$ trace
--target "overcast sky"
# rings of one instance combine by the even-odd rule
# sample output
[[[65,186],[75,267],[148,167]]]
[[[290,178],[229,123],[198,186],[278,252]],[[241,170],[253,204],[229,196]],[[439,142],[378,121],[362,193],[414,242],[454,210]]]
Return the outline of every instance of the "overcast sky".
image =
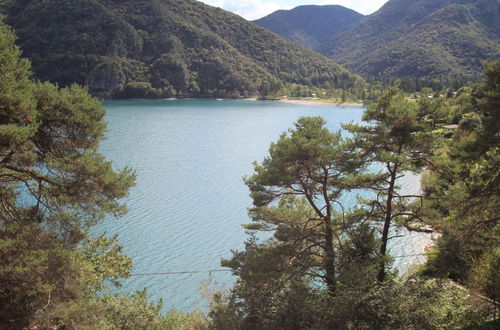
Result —
[[[302,0],[198,0],[210,5],[222,8],[226,10],[231,11],[250,20],[258,19],[271,13],[279,9],[290,9],[300,5],[315,4],[319,5],[336,4],[349,8],[366,15],[372,13],[380,8],[380,7],[389,0]]]

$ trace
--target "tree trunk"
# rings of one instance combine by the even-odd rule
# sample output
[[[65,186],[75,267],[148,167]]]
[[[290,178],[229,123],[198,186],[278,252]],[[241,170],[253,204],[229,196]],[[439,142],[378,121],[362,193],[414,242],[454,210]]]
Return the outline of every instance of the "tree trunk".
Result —
[[[394,197],[394,192],[397,175],[397,169],[398,165],[395,165],[393,171],[390,172],[391,174],[390,184],[388,189],[388,193],[386,205],[386,211],[383,230],[382,235],[382,242],[380,250],[380,255],[382,258],[377,278],[379,282],[383,282],[385,280],[386,270],[386,263],[385,259],[387,251],[387,245],[389,237],[389,231],[392,218],[392,201]]]
[[[327,286],[330,294],[335,294],[336,288],[336,275],[335,258],[336,260],[335,252],[333,244],[333,231],[332,227],[331,218],[326,217],[325,222],[325,255],[324,262],[326,281]]]

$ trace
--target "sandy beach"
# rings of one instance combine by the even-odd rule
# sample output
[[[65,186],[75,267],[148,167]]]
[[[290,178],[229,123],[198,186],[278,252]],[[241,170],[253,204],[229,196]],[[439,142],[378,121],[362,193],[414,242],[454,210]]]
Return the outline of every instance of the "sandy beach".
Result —
[[[360,108],[366,107],[366,105],[358,103],[342,103],[326,102],[316,101],[298,100],[280,99],[282,100],[278,100],[278,102],[290,104],[309,105],[327,106],[348,107],[362,107]]]

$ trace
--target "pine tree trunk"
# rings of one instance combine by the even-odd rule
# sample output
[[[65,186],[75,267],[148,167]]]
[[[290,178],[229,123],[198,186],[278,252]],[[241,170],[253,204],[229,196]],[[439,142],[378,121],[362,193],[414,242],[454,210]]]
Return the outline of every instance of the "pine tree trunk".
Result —
[[[335,294],[336,288],[336,273],[335,275],[336,269],[335,264],[336,258],[333,243],[333,232],[331,220],[328,216],[325,220],[325,253],[324,264],[325,270],[326,282],[328,289],[331,294]]]
[[[392,201],[394,197],[394,192],[397,175],[397,164],[391,172],[391,177],[390,184],[388,190],[388,195],[386,203],[386,212],[384,221],[384,225],[382,235],[382,241],[380,251],[381,260],[380,267],[377,278],[379,282],[383,282],[385,280],[386,270],[386,263],[385,259],[387,252],[387,245],[389,237],[389,231],[391,223],[392,217]]]

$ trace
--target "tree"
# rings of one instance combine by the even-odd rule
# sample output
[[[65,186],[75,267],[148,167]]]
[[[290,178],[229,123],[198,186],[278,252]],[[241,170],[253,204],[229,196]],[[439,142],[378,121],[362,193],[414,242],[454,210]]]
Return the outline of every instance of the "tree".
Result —
[[[383,283],[377,280],[380,270],[379,250],[381,245],[371,220],[381,213],[369,212],[362,206],[343,213],[344,207],[334,208],[344,190],[381,181],[387,174],[360,174],[366,163],[353,140],[343,140],[338,133],[331,133],[324,126],[324,120],[315,117],[299,119],[294,128],[281,135],[280,139],[270,147],[269,154],[261,164],[255,164],[255,174],[245,180],[250,189],[255,207],[249,211],[253,223],[245,225],[252,235],[242,251],[234,252],[232,259],[223,261],[223,265],[231,268],[238,279],[230,295],[226,299],[220,297],[211,303],[212,329],[365,329],[424,328],[428,329],[459,328],[477,323],[478,315],[473,307],[468,304],[466,293],[434,280],[428,280],[417,275],[403,279],[397,278],[395,272],[384,271]],[[273,233],[272,237],[261,234],[268,231]],[[400,212],[399,203],[393,209]],[[394,197],[399,195],[394,186]],[[391,213],[393,221],[396,213]]]
[[[36,83],[30,80],[29,62],[20,58],[20,51],[14,44],[14,35],[6,25],[0,23],[0,255],[0,318],[5,328],[19,328],[43,322],[45,316],[83,293],[87,274],[81,274],[82,263],[93,268],[92,259],[79,259],[81,243],[87,239],[89,228],[108,215],[121,216],[127,209],[118,201],[128,195],[128,190],[134,181],[134,173],[128,168],[116,172],[97,150],[106,126],[103,120],[104,110],[99,101],[89,96],[86,90],[77,86],[61,89],[48,83]],[[99,274],[100,280],[128,274],[129,260],[112,247],[114,240],[102,240],[99,255],[108,256],[107,269]]]
[[[498,115],[500,95],[500,62],[495,62],[486,66],[484,81],[472,90],[472,97],[466,99],[467,113],[463,114],[460,127],[446,142],[441,148],[437,149],[431,159],[433,166],[425,177],[424,186],[426,198],[424,203],[427,221],[443,233],[437,241],[436,248],[431,254],[427,266],[428,273],[440,277],[448,277],[480,292],[495,300],[500,296],[498,277],[494,275],[500,261],[499,252],[497,247],[500,233],[499,219],[500,209],[500,147]],[[474,120],[475,124],[471,126],[470,119]]]
[[[398,224],[407,224],[414,220],[421,220],[418,214],[419,208],[414,209],[410,206],[413,198],[421,199],[419,195],[402,193],[397,181],[408,171],[417,172],[421,164],[421,159],[429,140],[422,127],[421,118],[417,117],[417,105],[408,99],[396,88],[391,88],[375,103],[366,110],[363,116],[364,125],[354,124],[344,125],[344,128],[354,134],[353,143],[359,152],[363,152],[366,164],[370,164],[378,168],[378,172],[374,174],[365,174],[357,178],[359,187],[372,190],[375,197],[365,201],[365,217],[373,221],[382,222],[382,231],[380,251],[381,261],[378,276],[379,282],[385,279],[387,259],[387,247],[391,226]]]
[[[271,144],[269,155],[260,165],[255,164],[255,174],[245,180],[250,189],[255,207],[249,212],[254,223],[246,228],[257,230],[275,231],[275,235],[278,240],[291,244],[294,251],[287,262],[291,265],[301,264],[305,272],[312,273],[323,279],[333,293],[336,287],[336,268],[340,261],[338,257],[338,249],[345,237],[349,224],[345,222],[345,217],[335,212],[335,206],[343,207],[339,199],[345,187],[346,179],[357,171],[360,164],[357,160],[356,153],[344,148],[340,133],[331,133],[325,126],[325,121],[319,117],[300,118],[292,129],[287,133],[282,134],[278,142]]]

